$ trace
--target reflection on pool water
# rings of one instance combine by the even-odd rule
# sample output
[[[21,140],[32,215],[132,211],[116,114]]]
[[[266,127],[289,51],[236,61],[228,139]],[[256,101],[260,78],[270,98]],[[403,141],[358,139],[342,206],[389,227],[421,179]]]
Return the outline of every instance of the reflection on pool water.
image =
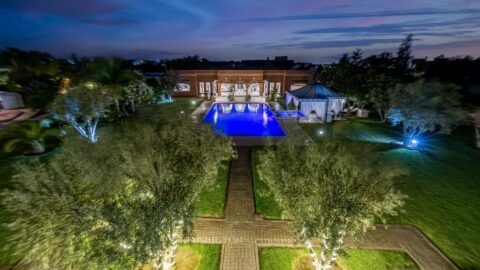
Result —
[[[304,117],[303,113],[302,113],[298,111],[279,111],[278,113],[278,117],[290,118],[303,117]]]
[[[266,104],[252,103],[214,103],[202,122],[212,124],[215,133],[230,136],[285,136],[285,133],[284,133],[275,117]]]

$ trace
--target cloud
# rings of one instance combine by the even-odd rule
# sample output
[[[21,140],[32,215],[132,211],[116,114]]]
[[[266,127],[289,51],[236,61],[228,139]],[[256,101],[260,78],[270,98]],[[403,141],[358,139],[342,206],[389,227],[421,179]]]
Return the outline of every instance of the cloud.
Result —
[[[356,47],[369,46],[377,44],[388,44],[399,43],[404,39],[386,38],[381,39],[373,39],[341,40],[335,40],[313,41],[294,42],[290,43],[262,44],[237,44],[236,46],[238,47],[262,49],[274,49],[278,50],[283,49],[314,49],[337,48],[347,48]]]
[[[348,13],[340,13],[334,12],[288,16],[268,17],[260,17],[247,19],[247,21],[263,21],[267,22],[272,21],[287,21],[310,20],[340,19],[353,18],[387,17],[410,16],[435,15],[476,15],[480,13],[480,9],[469,9],[453,10],[431,9],[413,9],[411,10],[385,11],[368,12]]]
[[[134,19],[133,19],[80,19],[80,21],[87,24],[91,24],[101,26],[123,26],[127,25],[138,24],[142,21]]]
[[[415,34],[417,36],[459,36],[463,37],[467,34],[471,34],[480,32],[474,29],[480,29],[480,17],[470,17],[465,19],[455,20],[448,20],[439,22],[423,21],[397,23],[385,24],[379,24],[367,26],[351,27],[329,27],[301,30],[293,32],[298,35],[335,34],[364,35],[390,35],[393,33],[397,35]]]
[[[17,10],[28,12],[46,13],[68,17],[72,17],[76,18],[84,16],[107,14],[117,11],[123,7],[120,4],[111,2],[103,2],[96,0],[24,0],[0,0],[0,9]]]
[[[480,39],[474,39],[470,40],[466,40],[460,41],[450,42],[435,44],[426,44],[415,46],[414,45],[414,49],[435,49],[454,48],[458,48],[472,46],[479,46],[480,44]]]
[[[132,48],[125,48],[113,49],[109,50],[107,54],[111,56],[121,56],[134,59],[150,59],[178,57],[188,55],[188,53],[180,51],[176,51],[157,49],[141,48],[136,47]]]

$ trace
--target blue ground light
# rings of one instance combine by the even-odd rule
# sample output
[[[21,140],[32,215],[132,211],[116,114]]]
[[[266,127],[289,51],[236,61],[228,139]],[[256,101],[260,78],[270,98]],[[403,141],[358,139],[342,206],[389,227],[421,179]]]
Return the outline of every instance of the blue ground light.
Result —
[[[252,103],[214,103],[202,122],[212,124],[215,133],[228,136],[274,136],[286,136],[272,112],[266,104]]]

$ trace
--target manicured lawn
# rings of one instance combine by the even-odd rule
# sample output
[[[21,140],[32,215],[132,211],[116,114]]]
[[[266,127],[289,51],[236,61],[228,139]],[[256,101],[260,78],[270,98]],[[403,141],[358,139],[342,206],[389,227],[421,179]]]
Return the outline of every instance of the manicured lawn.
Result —
[[[158,104],[147,105],[143,105],[139,106],[138,113],[134,117],[151,122],[167,122],[171,119],[175,117],[181,116],[190,117],[190,114],[201,104],[202,100],[201,98],[175,98],[174,101],[175,102]]]
[[[351,249],[346,249],[347,257],[339,259],[338,264],[343,270],[368,270],[373,269],[377,270],[402,269],[419,269],[418,267],[407,254],[399,252],[375,250]],[[300,258],[302,265],[308,265],[311,261],[306,248],[263,248],[259,250],[260,270],[294,270]],[[296,268],[299,269],[306,269],[304,268]]]
[[[180,247],[182,248],[189,249],[195,252],[198,257],[199,261],[196,269],[190,269],[192,270],[214,270],[219,269],[220,261],[221,245],[217,244],[181,244]],[[182,254],[178,254],[177,258]],[[183,269],[185,268],[180,268]]]
[[[199,200],[196,206],[198,216],[207,217],[224,217],[224,207],[225,203],[228,180],[229,176],[228,163],[225,163],[219,168],[217,177],[215,182],[210,189],[203,192],[199,195]]]
[[[422,140],[423,151],[415,151],[398,148],[392,148],[388,143],[392,141],[401,139],[400,129],[366,120],[336,122],[332,125],[303,125],[304,129],[314,138],[322,140],[321,136],[316,135],[317,128],[323,128],[326,132],[326,137],[358,141],[360,143],[373,145],[378,147],[384,157],[407,167],[410,174],[399,179],[398,188],[408,195],[404,212],[388,221],[393,224],[414,224],[450,258],[463,269],[480,269],[480,150],[473,148],[473,130],[466,128],[458,129],[453,135],[434,135]]]

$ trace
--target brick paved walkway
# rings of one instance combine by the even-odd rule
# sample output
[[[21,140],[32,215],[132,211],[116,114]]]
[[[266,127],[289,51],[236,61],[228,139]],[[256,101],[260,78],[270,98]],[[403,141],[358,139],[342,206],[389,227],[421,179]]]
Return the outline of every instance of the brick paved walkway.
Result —
[[[220,270],[259,270],[258,247],[277,246],[302,246],[292,232],[289,221],[265,220],[255,217],[255,215],[249,147],[237,147],[238,159],[232,161],[230,165],[230,179],[228,189],[225,219],[216,219],[200,218],[194,221],[195,235],[192,242],[199,243],[211,243],[222,244]],[[450,270],[457,269],[430,241],[413,226],[407,225],[389,225],[388,228],[379,224],[376,229],[367,233],[361,243],[346,245],[353,247],[402,251],[408,253],[422,269],[431,270]]]

